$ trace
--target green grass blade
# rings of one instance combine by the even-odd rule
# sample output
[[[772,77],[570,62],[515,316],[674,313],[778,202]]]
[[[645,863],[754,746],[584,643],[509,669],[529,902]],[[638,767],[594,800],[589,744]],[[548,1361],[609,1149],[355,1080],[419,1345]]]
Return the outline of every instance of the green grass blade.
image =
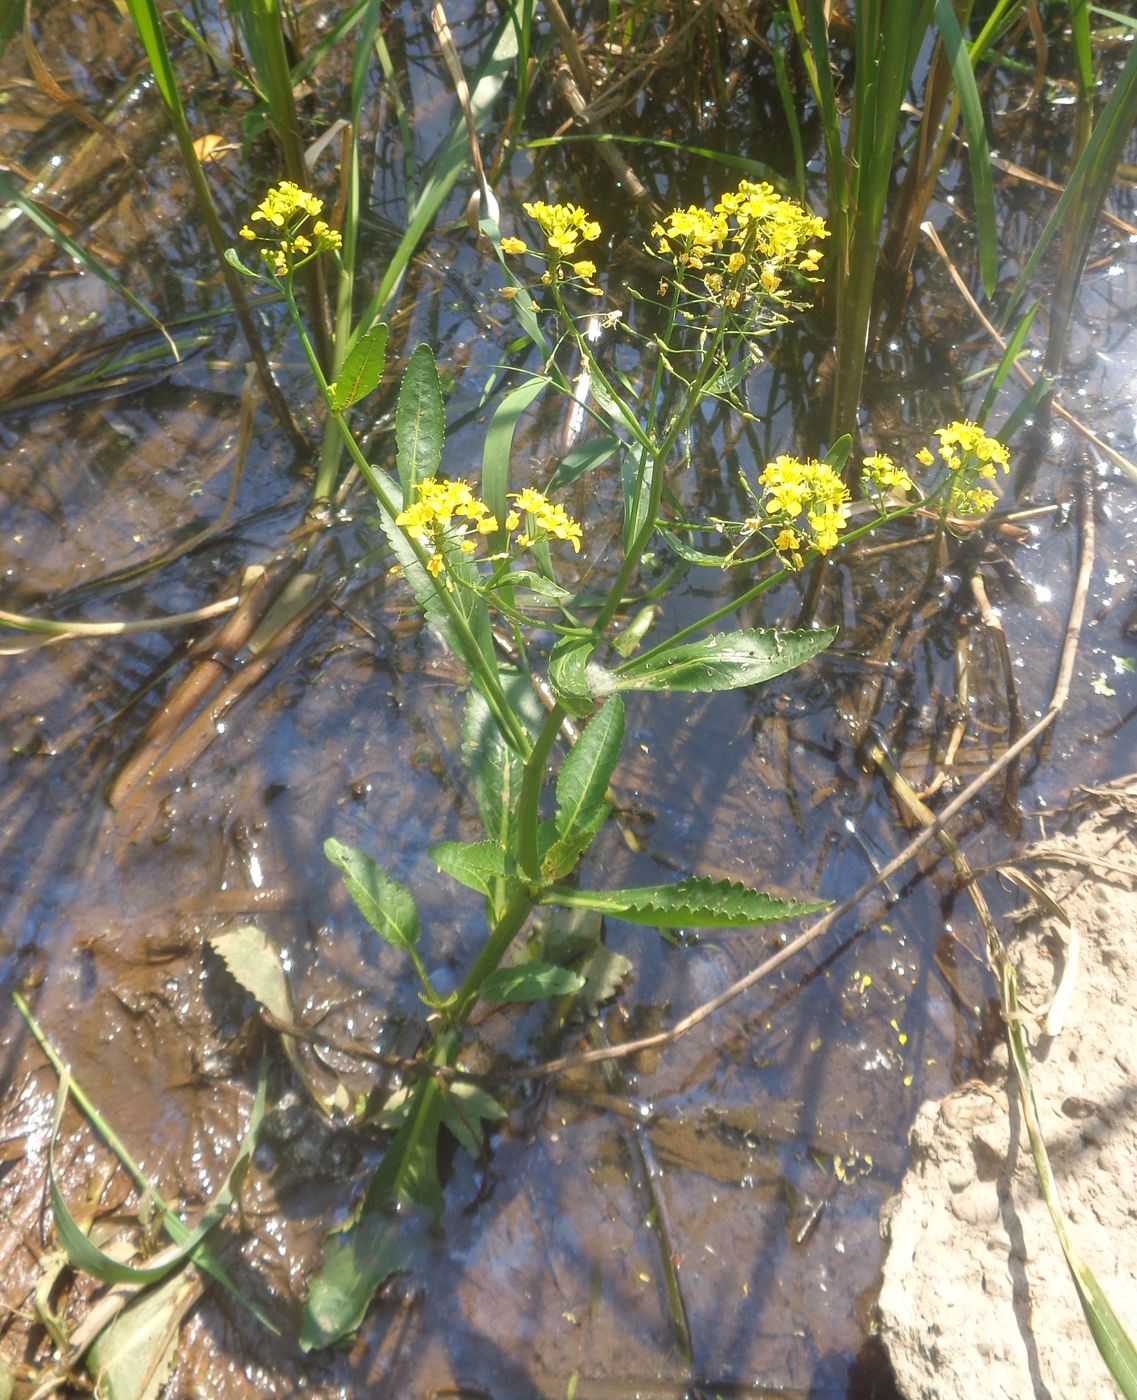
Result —
[[[972,66],[972,60],[950,0],[935,0],[934,19],[943,41],[951,68],[968,142],[968,156],[978,230],[980,270],[984,288],[988,298],[993,295],[998,280],[998,259],[994,189],[990,154],[981,104]]]
[[[1099,210],[1137,118],[1137,46],[1133,46],[1106,105],[1099,116],[1091,137],[1025,264],[1013,289],[1001,323],[1005,326],[1029,284],[1052,239],[1065,225],[1073,207],[1072,221],[1087,244],[1097,220]]]
[[[360,319],[359,330],[367,330],[380,315],[401,282],[411,258],[469,163],[469,142],[464,118],[459,112],[435,158],[411,211],[408,226],[371,300]],[[514,67],[517,51],[515,30],[508,20],[503,20],[495,29],[471,87],[471,106],[478,129],[483,127],[506,79]]]
[[[1137,1400],[1137,1350],[1093,1274],[1082,1261],[1073,1243],[1069,1222],[1061,1205],[1057,1187],[1042,1134],[1031,1074],[1021,1027],[1015,969],[1006,963],[1003,969],[1004,996],[1007,1012],[1007,1034],[1025,1122],[1041,1191],[1069,1269],[1085,1317],[1103,1358],[1126,1400]]]
[[[491,551],[503,550],[508,539],[504,524],[507,512],[510,461],[513,439],[520,417],[550,382],[546,376],[539,376],[521,384],[505,394],[495,410],[486,432],[483,449],[481,495],[499,523],[499,529],[489,542]]]
[[[1022,352],[1026,337],[1029,331],[1040,303],[1037,299],[1027,310],[1010,338],[997,366],[990,386],[976,415],[976,420],[981,426],[985,423],[988,415],[1002,386]]]
[[[126,300],[153,324],[168,342],[176,360],[180,359],[176,345],[158,316],[102,263],[67,234],[63,230],[44,209],[24,195],[4,173],[0,171],[0,194],[18,207],[31,223],[107,286],[112,291]]]

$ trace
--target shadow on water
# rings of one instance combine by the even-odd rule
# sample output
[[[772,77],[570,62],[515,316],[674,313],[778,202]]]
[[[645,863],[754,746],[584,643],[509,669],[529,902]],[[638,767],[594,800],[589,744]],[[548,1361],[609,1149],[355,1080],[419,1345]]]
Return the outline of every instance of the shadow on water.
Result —
[[[385,570],[361,495],[319,536],[302,533],[306,478],[260,408],[225,527],[160,571],[99,583],[218,520],[230,489],[241,422],[242,353],[225,318],[211,317],[208,346],[175,369],[0,415],[6,460],[0,518],[6,607],[93,618],[181,612],[234,592],[246,565],[302,561],[318,601],[263,646],[205,629],[66,643],[4,659],[5,723],[0,792],[3,991],[22,983],[87,1090],[167,1194],[199,1204],[217,1183],[240,1130],[265,1038],[203,939],[235,920],[255,919],[283,948],[300,1018],[342,1042],[411,1054],[418,1002],[397,953],[360,925],[321,848],[328,834],[369,850],[416,892],[435,985],[453,987],[483,931],[424,854],[429,843],[472,834],[474,805],[460,759],[458,675]],[[915,1107],[975,1072],[991,985],[949,872],[928,854],[890,886],[887,899],[657,1057],[633,1059],[615,1084],[595,1072],[511,1091],[509,1118],[477,1164],[457,1155],[449,1169],[444,1223],[346,1351],[309,1357],[259,1331],[224,1297],[211,1294],[186,1325],[177,1375],[204,1394],[564,1396],[575,1375],[577,1399],[738,1395],[895,1400],[886,1362],[872,1336],[881,1207],[899,1180]],[[883,538],[827,566],[816,617],[842,625],[839,643],[815,665],[754,693],[628,701],[629,746],[614,787],[639,841],[607,831],[589,857],[588,881],[636,886],[690,871],[757,882],[779,894],[838,900],[888,860],[907,838],[887,786],[862,761],[869,725],[916,787],[932,784],[960,716],[968,721],[943,793],[959,790],[1006,742],[1005,692],[964,572],[970,549],[1011,641],[1023,709],[1045,705],[1076,546],[1068,510],[1070,442],[1055,437],[1033,492],[1039,511],[1019,531],[988,534],[933,570],[921,546]],[[324,1232],[353,1201],[382,1144],[331,1131],[305,1103],[274,1045],[273,1112],[243,1206],[248,1234],[230,1247],[237,1276],[293,1329]],[[199,313],[201,243],[151,100],[131,96],[124,127],[152,184],[147,194],[32,91],[26,96],[27,164],[67,151],[59,196],[91,222],[153,303]],[[1133,489],[1096,467],[1101,540],[1080,688],[1052,739],[1018,774],[1024,836],[1078,786],[1131,768]],[[429,338],[453,374],[448,462],[480,461],[483,384],[512,332],[493,267],[462,230],[443,222],[415,266],[396,321],[402,348]],[[908,328],[883,347],[866,392],[874,443],[919,445],[968,371],[992,361],[930,261],[912,286]],[[825,333],[809,324],[772,350],[749,392],[758,423],[708,422],[676,487],[692,514],[737,518],[747,505],[737,480],[806,432]],[[662,941],[650,931],[610,921],[608,943],[633,960],[635,975],[598,1023],[612,1042],[668,1024],[745,973],[778,945],[778,930]],[[52,365],[131,324],[73,272],[53,270],[25,229],[6,252],[5,356],[29,385],[51,385]],[[18,1307],[31,1287],[53,1085],[14,1013],[3,1013],[3,1135],[25,1153],[0,1176],[7,1304]],[[1083,412],[1100,434],[1131,435],[1132,266],[1090,277],[1083,292],[1084,322],[1116,338],[1108,359],[1079,331],[1071,355]],[[633,280],[644,268],[632,211],[589,195],[612,186],[584,145],[507,160],[497,190],[506,211],[528,197],[578,197],[613,231],[614,262]],[[647,131],[747,155],[757,121],[782,129],[756,57],[739,60],[736,101],[702,130],[670,90],[646,88],[628,109]],[[500,1070],[577,1048],[582,1027],[548,1024],[535,1012],[480,1022],[470,1061]],[[703,201],[722,175],[665,149],[636,147],[637,170],[659,200]],[[87,100],[136,91],[139,69],[121,27],[100,19],[101,61],[73,68]],[[659,636],[745,587],[740,576],[693,569],[655,624]],[[539,408],[519,436],[517,463],[540,481],[559,450],[562,409]],[[1013,845],[999,790],[976,803],[966,839],[975,866]],[[425,132],[445,108],[420,20],[403,14]],[[394,152],[383,154],[373,193],[375,256],[401,213]],[[787,623],[805,607],[808,580],[792,579],[750,609],[744,625]],[[68,1118],[60,1167],[67,1192],[81,1199],[92,1169],[85,1131]],[[196,702],[195,743],[170,751],[152,745],[173,696]],[[689,1326],[692,1360],[678,1350],[657,1231],[662,1216]],[[359,1059],[328,1049],[314,1071],[364,1093],[376,1078]],[[612,484],[582,484],[573,506],[602,540]],[[269,305],[280,375],[305,403],[298,356]],[[114,811],[106,793],[139,751],[157,755]],[[207,83],[201,93],[204,126],[237,127]],[[52,11],[42,42],[66,52],[66,20]],[[371,448],[390,459],[388,395]]]

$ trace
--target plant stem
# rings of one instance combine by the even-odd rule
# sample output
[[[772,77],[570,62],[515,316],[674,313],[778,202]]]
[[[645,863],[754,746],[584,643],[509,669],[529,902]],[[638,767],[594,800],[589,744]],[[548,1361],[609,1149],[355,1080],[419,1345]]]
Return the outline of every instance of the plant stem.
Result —
[[[539,820],[539,799],[548,757],[566,716],[566,712],[558,702],[550,709],[532,750],[524,766],[518,812],[518,864],[524,878],[535,882],[539,876],[538,830]]]
[[[527,885],[522,885],[515,892],[459,988],[453,1008],[449,1014],[449,1024],[454,1027],[464,1024],[477,1001],[481,987],[487,976],[497,968],[513,940],[524,924],[536,902],[535,894]]]
[[[479,687],[504,738],[524,758],[528,757],[533,745],[524,726],[509,703],[495,670],[488,664],[467,621],[446,586],[430,575],[435,593],[449,620],[462,642],[462,659],[478,681]],[[367,460],[355,439],[343,413],[331,407],[330,390],[294,298],[290,282],[286,281],[283,286],[289,310],[312,373],[349,454],[383,509],[394,522],[401,509],[383,477]],[[416,539],[404,530],[404,536],[420,564],[427,570],[427,555]]]

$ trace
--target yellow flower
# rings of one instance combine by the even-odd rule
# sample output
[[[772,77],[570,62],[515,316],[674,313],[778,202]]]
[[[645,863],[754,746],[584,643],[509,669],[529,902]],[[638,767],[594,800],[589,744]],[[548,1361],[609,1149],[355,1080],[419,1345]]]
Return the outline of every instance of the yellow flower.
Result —
[[[813,537],[813,543],[820,553],[826,553],[835,548],[846,522],[847,489],[836,471],[828,464],[812,459],[800,460],[783,453],[765,467],[758,482],[764,489],[764,511],[770,527],[778,527],[774,545],[781,553],[801,548],[803,521]]]
[[[593,279],[597,273],[596,264],[590,260],[585,259],[574,262],[572,267],[575,274],[587,280]]]
[[[506,237],[501,239],[501,248],[503,253],[509,255],[520,255],[528,252],[528,246],[523,239],[515,237]]]
[[[341,235],[318,216],[323,208],[323,200],[289,181],[283,181],[271,189],[250,216],[250,222],[239,229],[239,236],[248,240],[257,240],[262,237],[250,225],[259,221],[268,225],[263,241],[267,246],[260,248],[261,256],[276,275],[283,278],[292,270],[320,252],[338,249],[343,245]]]
[[[554,255],[556,260],[571,257],[580,242],[596,241],[600,237],[601,229],[599,223],[591,219],[584,209],[571,203],[550,205],[542,201],[524,203],[523,208],[538,224],[545,237],[547,247]]]
[[[913,488],[913,483],[907,471],[897,466],[888,454],[878,452],[864,458],[862,463],[865,468],[864,479],[869,489],[879,494],[883,494],[891,490],[904,495]]]
[[[471,525],[477,535],[491,534],[498,529],[498,522],[486,504],[474,495],[467,481],[430,477],[415,483],[416,499],[397,514],[395,523],[407,531],[429,554],[427,566],[432,574],[437,577],[445,562],[445,547],[447,543],[456,544],[462,553],[472,554],[477,548],[476,539],[468,537]]]
[[[522,548],[527,548],[543,533],[571,544],[574,552],[579,552],[582,538],[581,526],[557,503],[552,502],[541,492],[533,488],[525,488],[519,492],[510,494],[510,499],[516,502],[516,510],[511,510],[507,519],[507,528],[513,531],[520,522],[520,515],[525,514],[528,519],[527,532],[517,538]]]
[[[917,461],[926,466],[932,465],[935,459],[931,451],[926,447],[922,447],[915,454]]]

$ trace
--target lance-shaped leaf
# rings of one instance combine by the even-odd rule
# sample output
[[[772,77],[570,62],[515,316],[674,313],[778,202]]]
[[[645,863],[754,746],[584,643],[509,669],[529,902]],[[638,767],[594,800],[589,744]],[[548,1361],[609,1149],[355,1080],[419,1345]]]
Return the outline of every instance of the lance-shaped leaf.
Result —
[[[454,841],[441,842],[430,848],[429,855],[442,871],[465,886],[492,898],[497,882],[506,878],[508,872],[505,851],[496,841],[488,840],[472,844]]]
[[[535,961],[497,969],[486,977],[479,990],[479,998],[488,1001],[534,1001],[548,997],[565,995],[579,990],[584,984],[585,979],[577,973],[563,967]]]
[[[619,757],[624,735],[624,706],[619,696],[612,696],[586,726],[562,764],[556,785],[557,805],[555,820],[558,832],[563,838],[589,823],[598,807],[605,804],[605,797],[612,774]]]
[[[499,523],[499,530],[491,537],[490,547],[492,551],[505,550],[508,538],[505,526],[510,463],[514,435],[521,415],[550,382],[546,376],[539,376],[510,390],[496,407],[485,435],[482,466],[482,496]]]
[[[411,355],[399,391],[395,418],[397,463],[404,505],[413,500],[413,483],[436,474],[442,459],[445,419],[440,383],[433,351],[428,344],[420,344]]]
[[[724,927],[743,927],[774,922],[815,913],[827,907],[824,903],[806,903],[781,899],[734,881],[692,877],[672,884],[610,891],[590,891],[553,887],[542,893],[541,902],[591,910],[655,928]]]
[[[611,811],[611,805],[605,801],[590,810],[576,826],[562,836],[557,835],[554,822],[542,823],[539,832],[540,872],[542,881],[549,882],[561,879],[571,873],[606,821]]]
[[[838,633],[835,628],[781,632],[774,629],[754,629],[718,634],[696,642],[657,649],[642,661],[633,659],[611,675],[611,690],[662,690],[696,692],[722,691],[761,683],[796,668],[826,648]]]
[[[376,1212],[362,1217],[341,1234],[330,1235],[325,1244],[323,1266],[310,1289],[299,1339],[301,1347],[306,1351],[329,1345],[357,1329],[376,1290],[386,1279],[410,1268],[414,1219],[404,1216],[396,1220]]]
[[[407,952],[414,951],[419,935],[419,919],[413,896],[405,886],[388,876],[369,856],[333,838],[328,838],[324,845],[325,856],[343,872],[346,888],[366,920],[387,942]]]
[[[593,660],[593,643],[574,635],[557,644],[550,656],[549,679],[564,707],[576,715],[587,712],[588,703],[622,691],[649,690],[684,692],[722,691],[762,683],[795,668],[825,649],[836,636],[837,628],[780,632],[774,629],[752,629],[718,634],[692,643],[662,644],[640,658],[634,658],[613,671]]]
[[[388,326],[380,323],[358,339],[349,351],[335,383],[330,386],[332,409],[343,411],[367,396],[378,386],[384,371]]]

